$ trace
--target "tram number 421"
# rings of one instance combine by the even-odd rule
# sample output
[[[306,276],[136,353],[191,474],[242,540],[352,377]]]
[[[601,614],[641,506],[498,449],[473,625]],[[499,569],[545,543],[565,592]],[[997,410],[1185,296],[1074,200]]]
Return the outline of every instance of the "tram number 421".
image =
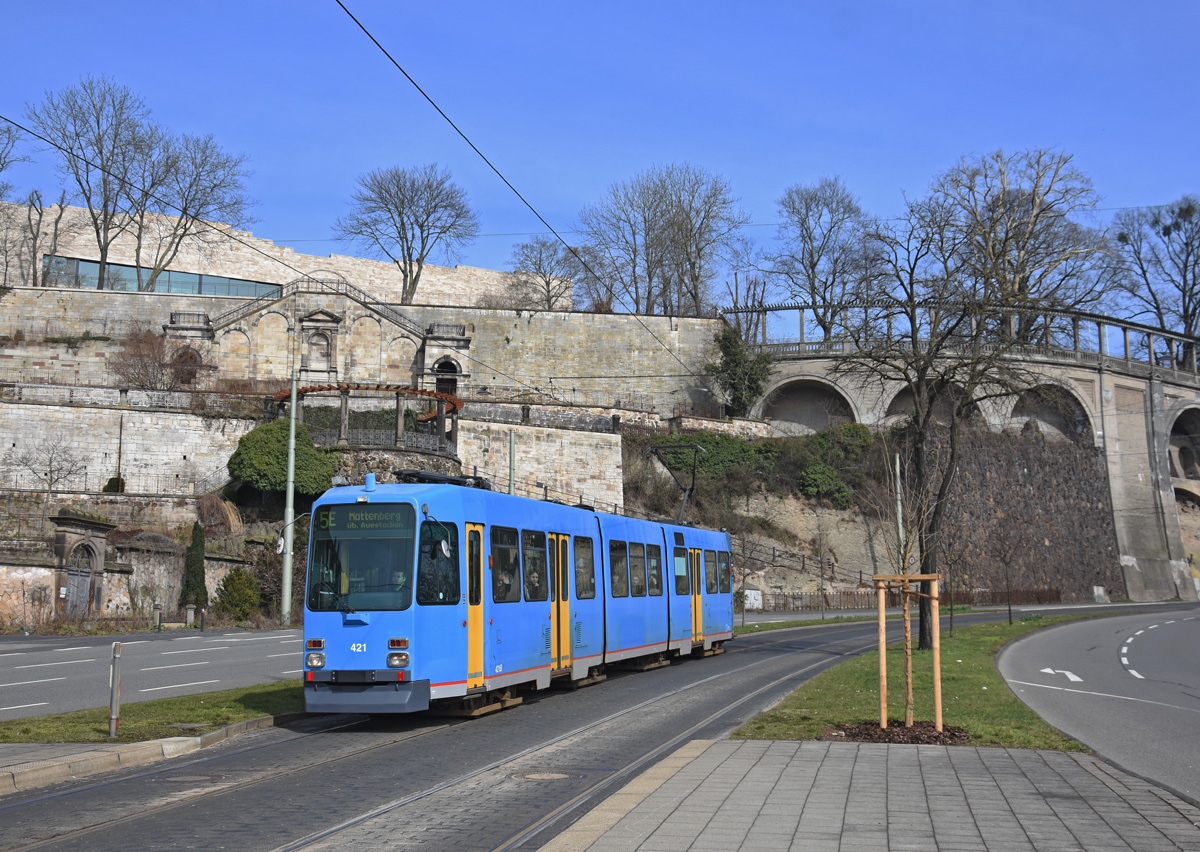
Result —
[[[366,643],[353,643],[350,647],[350,652],[366,652],[367,648]]]

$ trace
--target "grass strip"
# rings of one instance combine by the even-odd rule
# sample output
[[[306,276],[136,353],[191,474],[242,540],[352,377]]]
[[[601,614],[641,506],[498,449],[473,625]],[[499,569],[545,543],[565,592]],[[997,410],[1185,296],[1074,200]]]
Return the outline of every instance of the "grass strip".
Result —
[[[1050,625],[1075,620],[1082,616],[1030,617],[1012,624],[995,623],[956,628],[953,637],[943,632],[941,639],[943,722],[967,730],[972,745],[1080,751],[1088,750],[1044,722],[1011,691],[995,667],[995,655],[1005,643],[1025,634]],[[737,739],[810,740],[820,739],[836,725],[879,721],[878,651],[873,651],[836,665],[805,683],[779,704],[744,724],[731,735]],[[914,720],[934,720],[931,652],[913,652]],[[904,719],[905,692],[903,643],[888,645],[888,719]],[[914,618],[914,649],[916,642],[916,623]]]
[[[90,743],[139,742],[177,736],[198,736],[234,723],[263,716],[304,711],[304,700],[301,680],[290,680],[242,688],[173,698],[121,704],[117,739],[109,738],[109,709],[105,707],[62,714],[31,717],[15,720],[0,726],[0,742],[49,743],[77,742]]]

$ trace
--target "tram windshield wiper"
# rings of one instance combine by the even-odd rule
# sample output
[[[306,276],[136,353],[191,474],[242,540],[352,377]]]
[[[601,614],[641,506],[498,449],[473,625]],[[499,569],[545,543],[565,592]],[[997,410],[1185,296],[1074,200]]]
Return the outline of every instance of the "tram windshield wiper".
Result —
[[[332,583],[328,582],[322,582],[318,587],[318,591],[324,594],[332,595],[338,611],[354,614],[358,611],[349,604],[347,597],[335,589]]]

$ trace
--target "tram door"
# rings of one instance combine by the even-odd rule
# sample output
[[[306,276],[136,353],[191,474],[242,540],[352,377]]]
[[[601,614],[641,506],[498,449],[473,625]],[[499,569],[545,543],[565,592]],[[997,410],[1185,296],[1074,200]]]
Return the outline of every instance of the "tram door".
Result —
[[[703,638],[702,601],[701,594],[702,584],[701,549],[689,549],[689,560],[691,580],[692,638],[694,643],[701,642]]]
[[[483,525],[466,523],[467,547],[468,659],[467,690],[484,686],[484,650],[483,577]]]
[[[549,538],[548,556],[551,581],[551,598],[552,602],[551,619],[553,669],[567,668],[572,665],[570,596],[569,587],[569,535],[550,533]]]

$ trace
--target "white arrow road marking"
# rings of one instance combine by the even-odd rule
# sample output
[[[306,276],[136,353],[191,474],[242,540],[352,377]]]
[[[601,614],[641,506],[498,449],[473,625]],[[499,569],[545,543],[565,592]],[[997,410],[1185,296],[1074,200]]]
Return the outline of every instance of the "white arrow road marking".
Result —
[[[1082,678],[1069,671],[1063,670],[1055,670],[1051,668],[1044,668],[1039,671],[1046,673],[1052,673],[1050,674],[1058,673],[1066,675],[1071,682],[1082,682]]]

